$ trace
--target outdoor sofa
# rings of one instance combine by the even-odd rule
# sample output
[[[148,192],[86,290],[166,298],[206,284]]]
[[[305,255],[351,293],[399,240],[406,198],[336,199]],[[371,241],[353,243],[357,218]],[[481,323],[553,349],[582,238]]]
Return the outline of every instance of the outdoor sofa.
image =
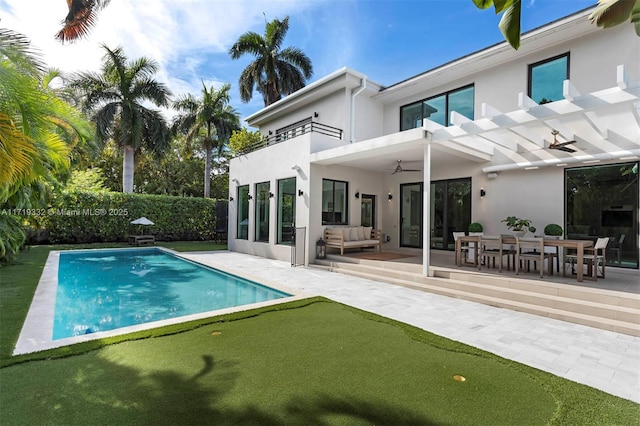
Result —
[[[340,249],[340,254],[343,255],[345,248],[354,248],[377,247],[380,252],[382,247],[381,230],[370,227],[361,227],[325,228],[324,235],[324,239],[327,247],[332,247]]]

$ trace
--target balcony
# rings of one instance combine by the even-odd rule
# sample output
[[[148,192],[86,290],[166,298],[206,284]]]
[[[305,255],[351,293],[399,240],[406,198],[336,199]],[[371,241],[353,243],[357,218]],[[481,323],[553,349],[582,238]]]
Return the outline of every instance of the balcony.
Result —
[[[249,147],[240,154],[245,154],[279,143],[301,136],[308,133],[316,133],[336,139],[342,140],[343,136],[343,130],[335,127],[318,122],[314,122],[310,117],[277,130],[275,135],[272,134],[264,138],[259,142]]]

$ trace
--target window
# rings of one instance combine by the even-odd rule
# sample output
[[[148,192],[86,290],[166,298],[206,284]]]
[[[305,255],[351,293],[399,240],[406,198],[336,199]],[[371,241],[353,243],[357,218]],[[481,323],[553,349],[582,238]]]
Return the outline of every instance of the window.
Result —
[[[269,242],[269,218],[270,196],[270,182],[263,182],[255,185],[255,193],[256,197],[255,210],[255,240],[262,242]]]
[[[569,78],[569,52],[568,53],[529,65],[528,72],[528,96],[536,102],[542,104],[563,99],[563,81]]]
[[[249,185],[238,186],[237,193],[237,239],[248,239],[249,213]]]
[[[402,131],[422,126],[422,120],[426,118],[443,125],[448,126],[451,111],[455,111],[471,119],[474,119],[474,85],[470,85],[407,105],[400,107],[400,130]]]
[[[322,225],[331,225],[340,224],[344,225],[348,224],[348,208],[347,204],[348,184],[347,182],[325,179],[323,179],[322,206]]]
[[[278,196],[277,239],[277,244],[291,244],[295,225],[296,213],[296,177],[278,180]]]

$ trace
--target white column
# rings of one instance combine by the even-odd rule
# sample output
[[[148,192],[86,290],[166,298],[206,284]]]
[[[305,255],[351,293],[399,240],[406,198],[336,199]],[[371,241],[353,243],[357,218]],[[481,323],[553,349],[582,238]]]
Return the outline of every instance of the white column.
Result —
[[[430,186],[431,174],[431,145],[429,140],[425,140],[424,151],[424,157],[423,162],[424,166],[423,177],[423,253],[423,276],[433,276],[430,272],[430,223],[430,194],[431,190]]]

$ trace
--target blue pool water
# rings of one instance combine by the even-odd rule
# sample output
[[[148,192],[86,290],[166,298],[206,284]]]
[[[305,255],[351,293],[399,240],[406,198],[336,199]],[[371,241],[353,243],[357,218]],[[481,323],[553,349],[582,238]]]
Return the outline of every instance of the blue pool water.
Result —
[[[53,333],[53,340],[199,313],[287,297],[291,295],[232,275],[188,261],[156,248],[65,252],[60,254],[57,292]]]

